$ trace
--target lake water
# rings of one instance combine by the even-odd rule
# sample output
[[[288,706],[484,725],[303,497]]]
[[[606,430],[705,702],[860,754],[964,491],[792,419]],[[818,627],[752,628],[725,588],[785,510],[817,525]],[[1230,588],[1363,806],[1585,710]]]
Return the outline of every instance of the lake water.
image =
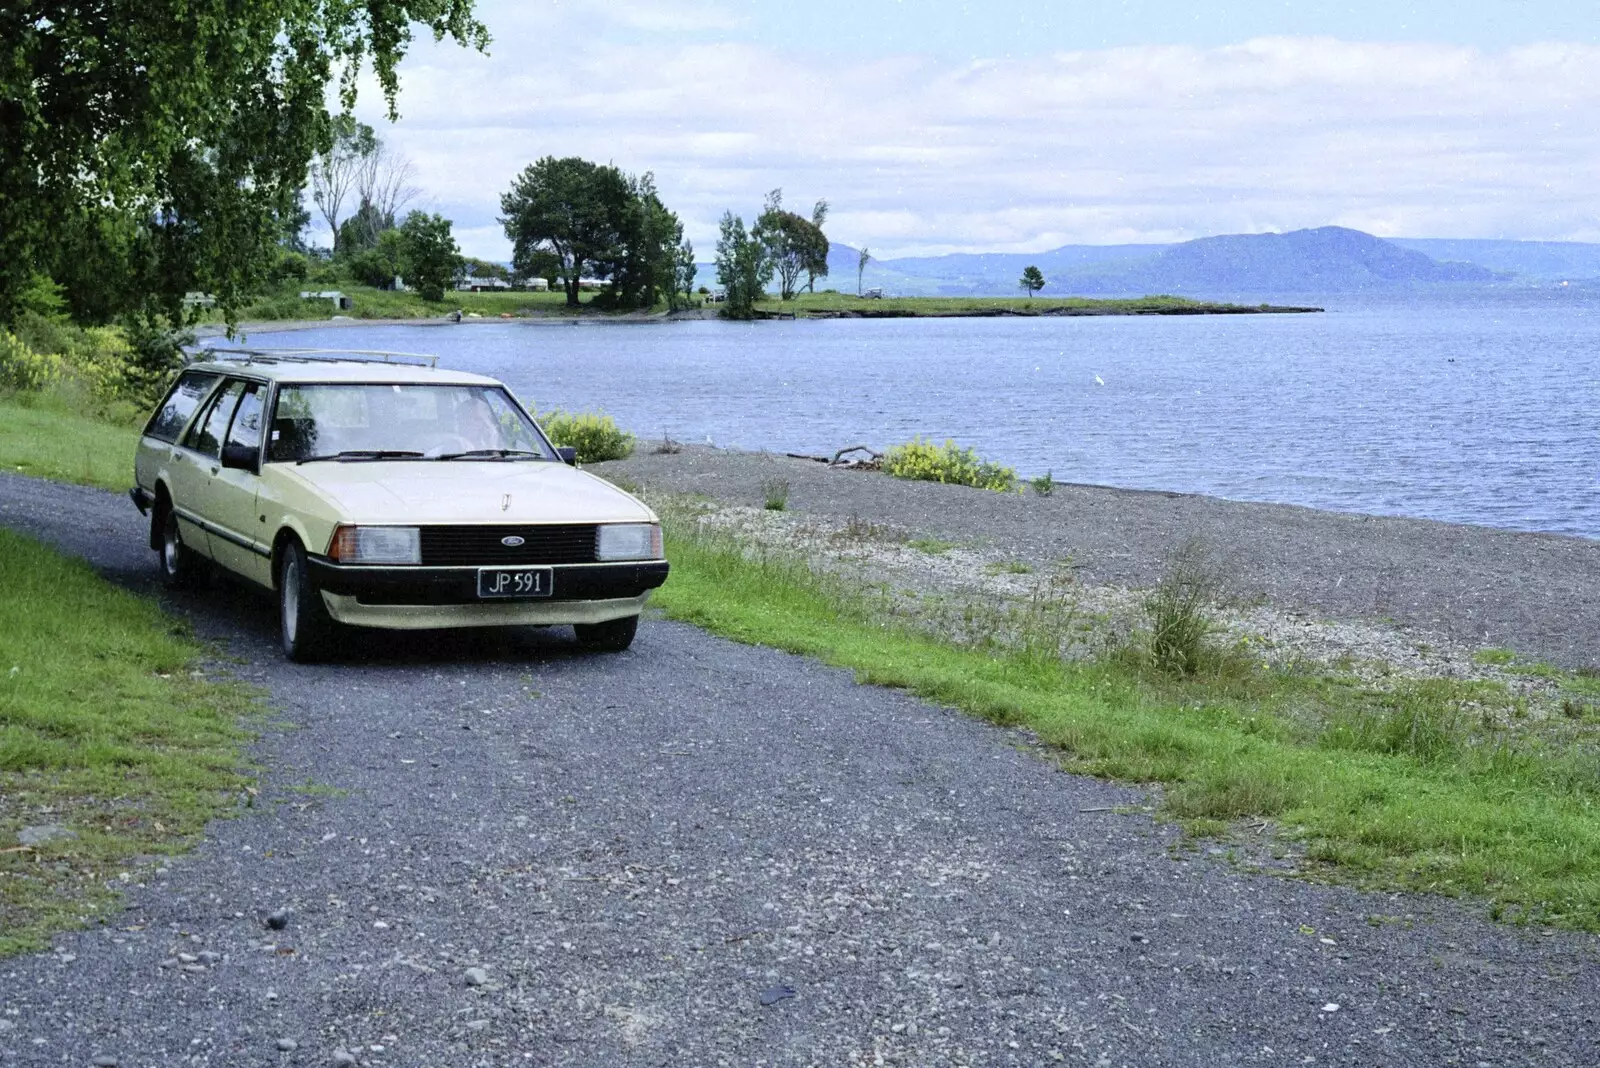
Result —
[[[1049,471],[1057,480],[1165,490],[1600,537],[1600,294],[1572,291],[1501,291],[1468,299],[1335,301],[1320,315],[890,320],[554,324],[513,322],[457,327],[363,327],[252,335],[250,344],[394,349],[437,353],[442,364],[504,379],[530,407],[604,410],[645,439],[672,438],[744,449],[825,453],[855,443],[880,448],[919,435],[958,441],[1029,476]]]

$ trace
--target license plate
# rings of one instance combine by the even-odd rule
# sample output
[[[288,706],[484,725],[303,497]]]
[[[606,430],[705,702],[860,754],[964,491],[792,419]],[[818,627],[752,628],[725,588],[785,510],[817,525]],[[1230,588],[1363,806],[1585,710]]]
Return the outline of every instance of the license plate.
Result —
[[[533,598],[550,596],[553,588],[553,573],[550,567],[523,567],[519,568],[479,568],[478,573],[478,597],[483,598]]]

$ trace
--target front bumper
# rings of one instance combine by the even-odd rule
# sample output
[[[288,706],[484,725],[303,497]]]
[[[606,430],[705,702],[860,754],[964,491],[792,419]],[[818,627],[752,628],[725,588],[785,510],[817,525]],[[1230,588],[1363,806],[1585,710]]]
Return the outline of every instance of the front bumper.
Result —
[[[534,599],[485,600],[477,597],[477,567],[344,567],[321,558],[309,561],[313,577],[333,618],[345,624],[392,629],[420,629],[462,627],[597,623],[640,613],[651,590],[664,583],[670,569],[666,561],[564,565],[552,565],[552,596]]]

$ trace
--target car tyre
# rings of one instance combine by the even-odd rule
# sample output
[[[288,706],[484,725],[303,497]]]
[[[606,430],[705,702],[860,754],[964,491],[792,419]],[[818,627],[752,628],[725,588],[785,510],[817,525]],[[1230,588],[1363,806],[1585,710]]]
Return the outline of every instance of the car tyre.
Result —
[[[599,623],[574,625],[574,630],[579,644],[586,650],[596,652],[620,652],[628,649],[635,637],[639,620],[639,615],[634,615]]]
[[[170,589],[188,589],[197,585],[201,570],[201,560],[198,554],[184,544],[178,522],[176,511],[169,502],[158,514],[158,561],[163,584]]]
[[[321,593],[313,581],[305,551],[298,541],[291,540],[285,546],[280,556],[278,575],[280,634],[284,653],[290,660],[300,663],[313,663],[326,659],[332,652],[339,636],[340,627],[329,613]]]

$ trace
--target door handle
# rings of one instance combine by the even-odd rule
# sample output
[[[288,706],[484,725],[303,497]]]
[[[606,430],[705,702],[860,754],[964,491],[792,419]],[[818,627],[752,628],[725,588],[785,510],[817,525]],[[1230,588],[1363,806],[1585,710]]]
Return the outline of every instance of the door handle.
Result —
[[[175,449],[170,456],[170,460],[173,462],[180,462],[183,458],[183,454]]]

